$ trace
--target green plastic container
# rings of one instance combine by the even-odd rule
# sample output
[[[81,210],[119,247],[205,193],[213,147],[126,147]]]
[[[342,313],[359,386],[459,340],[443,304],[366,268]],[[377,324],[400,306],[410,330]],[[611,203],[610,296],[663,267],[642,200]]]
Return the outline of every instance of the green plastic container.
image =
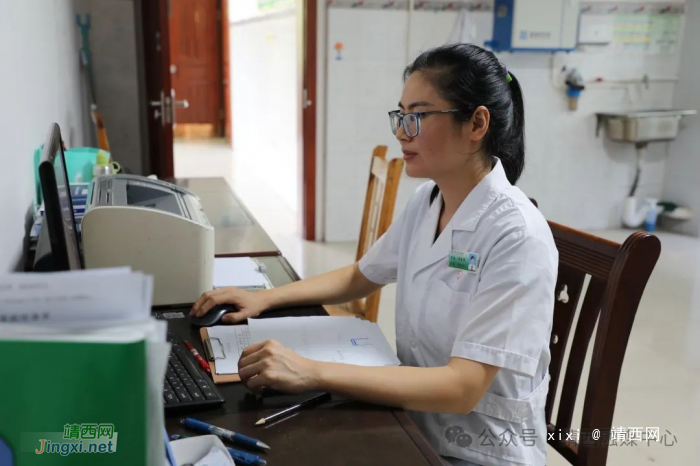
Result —
[[[93,166],[95,165],[98,152],[102,152],[97,148],[84,147],[80,148],[72,148],[65,151],[67,170],[70,185],[71,182],[91,182],[93,177]],[[35,195],[36,203],[39,206],[43,201],[38,170],[43,145],[34,152]],[[104,151],[107,155],[108,160],[110,156],[109,152]]]

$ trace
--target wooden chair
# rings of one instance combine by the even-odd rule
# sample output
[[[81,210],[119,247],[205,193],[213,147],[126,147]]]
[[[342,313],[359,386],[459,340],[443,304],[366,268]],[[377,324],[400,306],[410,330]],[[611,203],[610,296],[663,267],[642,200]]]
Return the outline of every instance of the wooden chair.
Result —
[[[550,344],[551,356],[550,371],[551,379],[545,409],[548,433],[554,435],[553,439],[548,436],[548,443],[574,466],[604,466],[607,460],[608,444],[593,440],[591,432],[598,428],[602,435],[601,440],[610,433],[624,356],[637,309],[645,287],[660,254],[661,246],[657,237],[643,232],[632,233],[622,245],[553,223],[549,222],[559,254],[559,273],[557,282],[552,337]],[[585,395],[579,441],[567,440],[566,433],[571,430],[573,413],[586,354],[597,321],[598,325]],[[556,420],[551,420],[566,349],[579,302],[582,303],[565,371]],[[583,291],[585,279],[589,275],[590,279],[587,289]]]
[[[386,232],[392,222],[397,192],[404,164],[403,160],[398,158],[386,161],[387,146],[376,146],[373,152],[367,192],[365,200],[364,210],[356,256],[356,260],[360,260],[375,242],[380,237]],[[358,315],[373,322],[377,321],[379,303],[381,291],[378,291],[362,300],[358,300],[338,306],[325,306],[330,315]]]

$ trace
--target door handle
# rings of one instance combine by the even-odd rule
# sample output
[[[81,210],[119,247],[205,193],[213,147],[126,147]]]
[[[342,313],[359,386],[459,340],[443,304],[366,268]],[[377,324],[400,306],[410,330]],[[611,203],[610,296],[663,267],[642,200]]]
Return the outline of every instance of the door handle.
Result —
[[[187,99],[179,101],[175,100],[175,91],[171,90],[171,96],[166,96],[161,90],[161,99],[157,101],[149,101],[149,106],[155,108],[153,117],[157,120],[160,119],[162,126],[166,126],[168,124],[173,124],[175,127],[175,108],[189,108],[189,103]]]
[[[302,108],[305,109],[310,107],[313,103],[309,98],[308,100],[308,90],[305,88],[302,93]]]
[[[161,125],[165,126],[171,122],[171,100],[169,96],[165,96],[163,91],[161,91],[161,99],[158,101],[150,101],[149,104],[151,107],[155,107],[154,114],[154,119],[161,119]]]
[[[189,108],[189,101],[186,99],[180,100],[176,100],[175,95],[176,94],[174,89],[171,89],[171,96],[172,106],[170,107],[171,119],[174,128],[176,125],[176,119],[175,108],[181,108],[185,109]]]

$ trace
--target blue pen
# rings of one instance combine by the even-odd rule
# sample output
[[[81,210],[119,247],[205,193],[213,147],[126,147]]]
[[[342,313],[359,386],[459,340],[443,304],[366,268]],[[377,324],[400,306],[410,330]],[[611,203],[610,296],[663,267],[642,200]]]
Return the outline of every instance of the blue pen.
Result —
[[[181,420],[181,423],[186,427],[201,432],[211,434],[245,447],[261,449],[271,449],[268,445],[256,439],[226,429],[220,428],[192,418],[186,418]]]
[[[266,466],[267,462],[259,456],[230,448],[228,450],[233,460],[235,461],[236,465],[251,466]]]
[[[164,429],[165,435],[165,441],[166,455],[168,463],[172,466],[177,466],[177,463],[174,456],[170,443],[168,439],[168,435],[167,430]]]

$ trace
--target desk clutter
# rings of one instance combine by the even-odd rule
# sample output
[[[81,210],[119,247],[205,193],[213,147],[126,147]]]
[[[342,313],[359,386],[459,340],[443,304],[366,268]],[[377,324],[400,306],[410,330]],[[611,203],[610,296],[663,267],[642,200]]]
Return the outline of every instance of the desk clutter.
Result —
[[[72,182],[70,185],[70,190],[77,234],[80,234],[82,222],[87,206],[90,184],[81,182]],[[33,219],[34,223],[30,233],[30,239],[38,241],[40,234],[45,212],[45,206],[43,201],[35,210]]]
[[[68,464],[63,456],[71,454],[70,465],[165,464],[162,388],[169,348],[166,338],[166,324],[150,317],[152,279],[148,276],[125,268],[119,269],[38,274],[8,274],[0,278],[0,353],[12,356],[0,358],[0,380],[4,381],[0,401],[0,437],[6,441],[21,465],[49,465]]]
[[[102,168],[93,173],[95,154],[86,154],[84,165],[71,155],[66,159],[59,127],[53,123],[42,149],[36,155],[37,189],[35,226],[25,239],[24,269],[36,273],[0,275],[0,355],[0,380],[4,381],[0,403],[0,465],[31,466],[148,464],[178,466],[328,464],[329,458],[361,456],[358,464],[400,464],[404,466],[435,464],[416,443],[415,426],[389,409],[346,400],[318,408],[332,398],[329,393],[292,395],[267,389],[253,396],[243,384],[214,385],[238,380],[237,367],[242,349],[252,343],[273,338],[311,359],[369,366],[398,365],[398,360],[376,325],[354,318],[327,317],[321,305],[275,309],[245,326],[205,328],[202,343],[196,319],[186,317],[193,301],[210,289],[231,286],[256,291],[284,285],[300,279],[259,225],[238,229],[217,217],[248,213],[223,179],[175,180],[175,184],[144,177],[118,174]],[[290,433],[306,437],[299,444],[314,444],[315,448],[290,449]],[[334,434],[317,444],[318,433],[326,434],[332,425]],[[198,195],[207,197],[206,213]],[[200,190],[197,195],[177,184]],[[366,449],[368,442],[382,447]],[[215,223],[206,217],[213,212]]]
[[[35,274],[11,274],[0,277],[0,333],[0,350],[4,354],[18,354],[22,357],[0,358],[0,380],[23,380],[18,384],[3,384],[3,396],[0,400],[0,438],[16,448],[15,454],[46,450],[46,455],[21,456],[42,465],[64,464],[60,457],[72,453],[119,453],[100,457],[99,464],[191,464],[261,466],[267,463],[259,455],[224,447],[218,438],[210,436],[186,442],[169,444],[164,426],[163,408],[203,407],[219,405],[225,401],[204,373],[193,364],[189,347],[171,333],[166,336],[167,322],[151,318],[152,277],[126,268]],[[187,418],[184,423],[188,429],[213,434],[249,449],[270,449],[267,445],[255,439]],[[75,454],[70,464],[95,464],[94,456]]]

